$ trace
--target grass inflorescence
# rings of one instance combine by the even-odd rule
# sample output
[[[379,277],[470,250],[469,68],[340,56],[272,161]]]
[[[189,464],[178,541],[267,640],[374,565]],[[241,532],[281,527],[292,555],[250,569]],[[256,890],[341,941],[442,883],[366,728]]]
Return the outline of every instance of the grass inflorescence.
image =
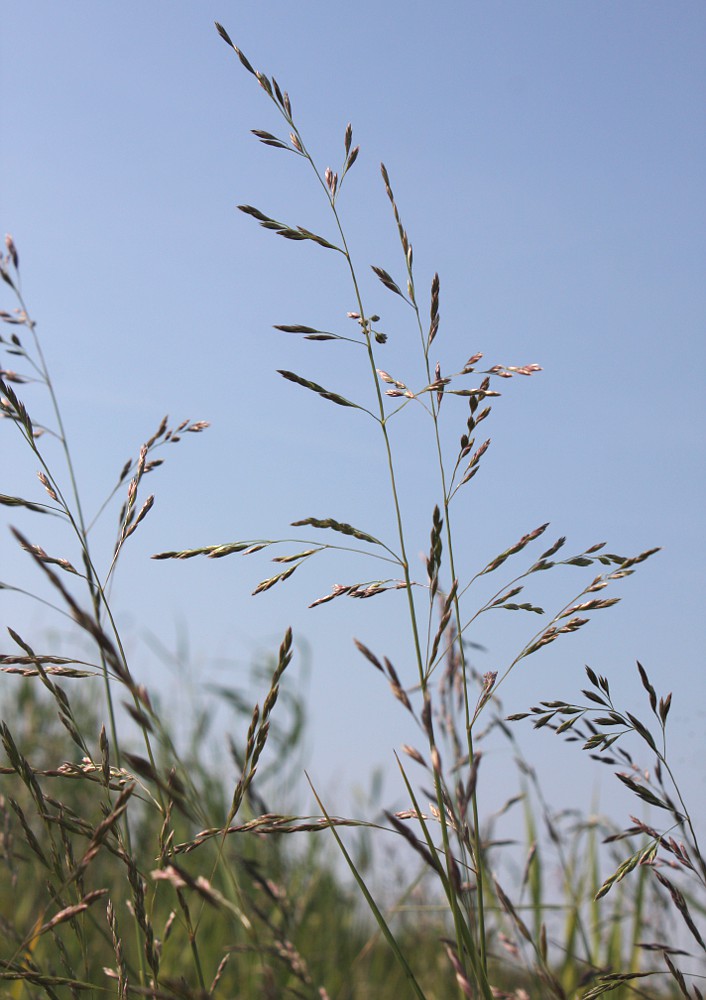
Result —
[[[653,720],[650,724],[613,702],[609,682],[589,667],[582,703],[549,698],[507,719],[499,695],[522,661],[583,628],[593,616],[619,602],[612,590],[658,550],[622,556],[600,543],[572,552],[563,536],[547,543],[547,523],[531,529],[479,567],[467,567],[459,555],[459,506],[491,444],[484,431],[501,384],[539,372],[537,363],[488,364],[478,352],[443,371],[434,353],[443,336],[439,275],[421,292],[412,247],[386,166],[380,172],[401,247],[399,267],[371,266],[385,292],[403,301],[418,345],[403,374],[389,372],[379,315],[369,305],[339,209],[344,183],[361,153],[346,125],[339,169],[318,165],[295,119],[289,95],[274,78],[258,71],[219,24],[220,36],[267,97],[284,131],[252,130],[267,147],[289,151],[306,164],[331,216],[328,235],[282,221],[246,203],[239,210],[277,236],[332,252],[348,277],[353,307],[341,311],[345,333],[300,323],[276,324],[279,331],[361,352],[368,372],[362,382],[331,387],[284,368],[283,380],[366,421],[377,439],[394,529],[388,537],[322,512],[293,521],[294,537],[237,539],[156,553],[158,561],[273,553],[274,568],[253,586],[256,595],[284,583],[313,559],[357,552],[374,566],[371,574],[306,598],[312,608],[345,598],[404,602],[413,667],[404,669],[354,636],[359,653],[407,714],[411,735],[395,760],[407,806],[360,819],[335,815],[312,783],[318,813],[306,816],[293,807],[284,782],[268,782],[263,770],[268,745],[290,758],[301,738],[301,725],[278,728],[278,716],[290,709],[300,721],[305,707],[286,688],[295,645],[289,629],[271,661],[262,698],[249,705],[238,692],[218,692],[236,708],[240,728],[216,772],[204,749],[204,717],[195,712],[193,740],[175,739],[153,693],[136,676],[110,605],[110,585],[126,545],[152,510],[154,497],[143,488],[162,461],[160,449],[206,429],[205,421],[163,422],[123,467],[93,521],[84,512],[67,432],[37,329],[22,296],[17,247],[8,237],[0,273],[16,303],[0,315],[4,325],[0,413],[38,465],[39,498],[28,489],[0,494],[0,505],[35,517],[60,519],[71,532],[74,555],[51,555],[27,532],[12,533],[54,595],[50,606],[73,621],[74,651],[61,654],[10,629],[0,669],[16,686],[3,691],[0,839],[4,876],[0,884],[0,974],[3,996],[229,997],[233,996],[555,998],[702,996],[706,867],[694,823],[669,760],[666,734],[672,694],[658,696],[642,664],[637,667]],[[517,749],[514,724],[526,719],[580,745],[598,761],[618,769],[618,778],[637,800],[666,818],[661,828],[635,817],[625,829],[598,817],[555,812],[533,767]],[[435,493],[421,579],[409,557],[420,544],[405,514],[402,460],[389,429],[407,419],[411,407],[423,414],[431,431],[429,456],[415,455]],[[509,741],[516,756],[520,791],[502,811],[525,809],[521,865],[496,831],[501,817],[484,814],[483,746],[491,732]],[[470,660],[474,624],[498,609],[528,620],[527,637],[502,667],[479,675]],[[530,593],[536,580],[563,566],[580,576],[569,597],[547,612]],[[115,542],[108,553],[95,552],[90,528],[113,509],[116,513]],[[397,892],[380,885],[375,862],[388,848],[394,837]],[[53,417],[47,427],[34,422],[24,388],[47,393]],[[633,755],[636,742],[654,766]],[[0,589],[22,592],[4,579]]]

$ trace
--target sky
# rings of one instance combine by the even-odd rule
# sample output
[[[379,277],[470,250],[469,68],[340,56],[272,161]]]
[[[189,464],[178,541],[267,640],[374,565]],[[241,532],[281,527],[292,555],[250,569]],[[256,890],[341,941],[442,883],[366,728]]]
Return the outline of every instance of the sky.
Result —
[[[218,19],[254,66],[275,77],[291,96],[295,119],[320,168],[340,169],[346,124],[362,149],[337,202],[367,306],[388,336],[377,362],[395,377],[420,386],[418,336],[409,307],[380,285],[369,264],[403,279],[404,263],[378,165],[385,163],[414,252],[416,288],[426,317],[432,274],[441,274],[441,325],[430,358],[449,373],[481,350],[488,365],[542,365],[534,377],[503,380],[486,425],[492,443],[478,474],[453,503],[460,578],[466,579],[524,534],[548,521],[546,540],[566,535],[571,555],[598,541],[627,556],[661,545],[662,551],[614,590],[622,602],[515,669],[500,691],[508,715],[545,699],[579,699],[586,664],[609,678],[618,705],[650,717],[634,663],[640,659],[659,693],[673,692],[669,753],[697,814],[704,796],[704,627],[706,450],[704,433],[705,79],[706,8],[700,3],[419,2],[277,3],[33,3],[4,6],[0,48],[2,151],[1,223],[20,249],[22,286],[57,388],[87,510],[97,511],[122,467],[169,413],[171,422],[208,420],[212,427],[162,451],[167,462],[144,482],[156,504],[124,550],[110,596],[138,675],[185,731],[209,683],[248,690],[252,662],[273,653],[290,624],[299,644],[290,684],[305,695],[308,709],[307,770],[337,808],[365,792],[380,767],[390,801],[404,804],[392,751],[421,739],[379,674],[355,651],[353,637],[390,659],[407,685],[416,682],[402,592],[306,607],[337,584],[370,578],[359,557],[322,554],[265,594],[249,596],[258,582],[276,572],[267,552],[218,560],[153,561],[152,553],[255,538],[335,539],[289,526],[296,519],[333,517],[394,543],[395,531],[384,453],[373,421],[281,379],[276,370],[292,371],[369,406],[374,390],[358,353],[345,343],[317,343],[271,329],[276,324],[305,324],[353,336],[355,299],[342,257],[315,245],[281,239],[235,209],[241,203],[333,238],[326,200],[303,160],[258,143],[248,130],[283,131],[273,106],[214,30]],[[514,731],[556,805],[604,808],[622,823],[636,805],[606,769],[525,722]],[[422,580],[433,509],[439,497],[429,425],[420,407],[409,406],[390,424],[412,561]],[[6,528],[14,523],[52,554],[77,558],[70,538],[16,509],[5,509],[0,537],[0,579],[42,595],[42,583]],[[484,615],[469,634],[479,671],[503,670],[537,626],[520,612]],[[38,603],[0,590],[1,620],[36,645],[73,643],[65,622]],[[8,424],[2,428],[2,493],[42,500],[34,462]],[[498,742],[482,763],[481,804],[490,813],[519,787],[511,751]],[[558,609],[589,581],[569,567],[527,589],[527,599]],[[449,455],[465,427],[467,403],[446,397],[441,422]],[[118,507],[92,533],[104,567],[110,563]],[[39,422],[48,411],[38,386],[20,386],[30,412]],[[209,751],[224,760],[222,729],[237,724],[219,714]],[[177,666],[156,649],[173,650]]]

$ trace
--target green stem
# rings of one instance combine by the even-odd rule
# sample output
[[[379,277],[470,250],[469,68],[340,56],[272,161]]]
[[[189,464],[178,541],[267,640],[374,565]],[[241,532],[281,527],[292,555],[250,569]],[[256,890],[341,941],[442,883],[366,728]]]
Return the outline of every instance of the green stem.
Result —
[[[487,957],[484,904],[484,877],[477,792],[474,790],[471,800],[477,888],[478,931],[480,959],[483,973],[487,974]],[[450,576],[452,581],[457,580],[454,557],[453,534],[451,527],[450,498],[447,483],[439,426],[439,405],[432,391],[430,398],[438,465],[442,490]],[[469,768],[474,760],[474,749],[468,687],[467,666],[462,636],[459,594],[455,594],[453,602],[464,696],[465,723]],[[407,270],[412,296],[412,307],[415,312],[426,369],[427,385],[432,383],[432,375],[427,344],[425,345],[423,328],[414,290],[413,274],[409,256],[405,255],[407,263]]]
[[[399,542],[402,567],[405,581],[409,616],[420,684],[424,699],[428,697],[424,660],[422,653],[418,622],[406,549],[404,528],[391,444],[387,428],[387,421],[383,397],[374,356],[370,325],[367,321],[356,273],[345,235],[335,204],[335,199],[321,176],[296,127],[287,114],[283,115],[295,132],[303,154],[310,164],[320,184],[325,192],[338,229],[351,278],[358,307],[361,326],[365,337],[371,375],[375,388],[379,414],[378,421],[382,432]],[[448,826],[440,773],[434,768],[434,783],[448,877],[452,886],[452,859]],[[460,954],[464,954],[462,944],[463,939],[461,910],[456,893],[452,892],[452,912]],[[429,732],[430,747],[433,747],[433,733]],[[482,953],[484,958],[485,948],[483,943]],[[482,965],[485,971],[485,957]]]

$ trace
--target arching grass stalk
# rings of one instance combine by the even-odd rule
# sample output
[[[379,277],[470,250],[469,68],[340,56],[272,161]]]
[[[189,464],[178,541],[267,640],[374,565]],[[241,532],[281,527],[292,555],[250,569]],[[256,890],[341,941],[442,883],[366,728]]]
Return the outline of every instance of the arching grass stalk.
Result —
[[[52,557],[14,528],[13,533],[20,546],[27,551],[62,599],[64,609],[20,588],[3,586],[30,597],[72,619],[94,642],[104,689],[111,743],[101,733],[101,753],[104,757],[103,780],[104,808],[110,815],[112,808],[111,766],[121,772],[123,755],[116,717],[113,680],[128,689],[132,702],[132,713],[144,741],[150,774],[159,774],[150,733],[156,720],[146,691],[132,677],[123,643],[106,592],[124,544],[152,507],[151,495],[138,510],[136,504],[139,486],[144,473],[160,463],[147,459],[152,448],[177,437],[164,422],[143,447],[137,460],[127,462],[99,515],[118,490],[127,486],[127,499],[120,513],[118,538],[103,582],[92,555],[87,524],[70,445],[59,402],[40,339],[21,290],[18,251],[11,236],[6,239],[6,254],[0,257],[0,276],[16,297],[17,307],[13,312],[1,311],[0,317],[10,336],[0,336],[0,345],[5,353],[21,360],[26,370],[19,372],[3,367],[0,371],[0,414],[14,424],[39,465],[38,478],[49,500],[43,504],[17,496],[1,495],[1,505],[52,515],[68,523],[78,543],[83,571],[77,570],[68,559]],[[41,657],[36,656],[18,634],[11,630],[10,634],[36,668],[38,674],[59,704],[61,716],[87,761],[94,758],[85,739],[74,724],[68,699],[46,674]],[[51,405],[53,428],[35,424],[13,386],[36,382],[47,391]],[[59,441],[65,471],[58,475],[40,443],[43,435]],[[85,611],[63,580],[71,576],[84,580],[90,599],[90,612]],[[121,809],[115,820],[122,827],[126,857],[133,854],[133,840],[127,809]],[[162,815],[167,816],[167,805],[161,781],[155,783],[156,800]],[[180,430],[199,431],[208,425],[183,423]],[[141,979],[146,983],[147,971],[143,953],[140,948]],[[27,348],[19,334],[22,329],[29,331],[32,347]],[[89,676],[76,670],[82,662],[69,658],[74,676]],[[60,483],[67,477],[70,486],[66,491]]]
[[[23,348],[16,333],[13,338],[14,353],[20,355],[36,373],[49,395],[57,429],[54,434],[61,446],[69,479],[73,501],[73,508],[64,496],[59,483],[53,475],[36,441],[34,428],[27,412],[7,384],[0,380],[0,387],[14,410],[16,418],[14,423],[35,455],[43,470],[42,482],[50,497],[59,503],[61,511],[70,524],[81,547],[82,559],[96,623],[100,625],[101,594],[90,553],[83,509],[71,452],[58,400],[36,329],[36,323],[31,317],[22,293],[19,280],[19,256],[10,236],[6,240],[8,255],[2,266],[2,278],[14,291],[19,307],[15,322],[30,331],[37,360]],[[118,762],[120,758],[120,748],[107,663],[103,651],[99,649],[113,744]],[[10,263],[14,268],[15,278],[10,275]]]
[[[19,281],[19,256],[11,237],[6,236],[7,257],[3,258],[0,273],[15,295],[20,309],[14,314],[3,313],[3,320],[12,325],[25,327],[31,333],[37,360],[24,348],[16,331],[12,334],[10,350],[30,365],[49,394],[57,428],[53,434],[60,442],[71,487],[73,506],[65,497],[58,480],[37,444],[37,432],[25,407],[9,384],[0,378],[0,388],[4,394],[3,407],[4,415],[10,418],[23,437],[41,466],[39,478],[48,496],[58,507],[48,508],[67,519],[79,543],[93,614],[93,622],[88,621],[57,575],[50,568],[45,555],[16,531],[15,534],[22,547],[29,551],[61,594],[71,613],[72,617],[95,638],[102,673],[113,751],[117,766],[120,767],[121,753],[106,644],[102,639],[101,610],[106,610],[119,652],[112,662],[122,680],[131,679],[122,643],[92,559],[80,495],[71,452],[58,400],[37,332],[22,294]],[[132,852],[131,830],[126,811],[120,813],[128,852]],[[147,726],[141,726],[152,768],[156,768]],[[4,377],[20,383],[26,381],[25,377],[3,370]],[[130,687],[136,710],[141,711],[136,686],[131,682]],[[146,965],[140,948],[141,978],[146,981]],[[110,810],[109,779],[105,780],[104,790]],[[139,942],[139,929],[135,926],[136,938]],[[10,272],[10,265],[14,271],[14,279]]]
[[[129,688],[136,710],[141,712],[139,692],[131,677],[122,640],[91,554],[87,529],[71,451],[58,399],[36,329],[36,323],[31,317],[20,288],[19,277],[19,258],[12,238],[6,237],[8,256],[2,262],[2,277],[15,293],[19,307],[15,316],[4,314],[4,321],[25,327],[31,334],[36,358],[22,346],[18,336],[14,332],[11,350],[33,369],[49,395],[57,429],[50,432],[60,443],[70,484],[71,502],[66,498],[58,476],[54,474],[37,441],[47,429],[35,427],[25,407],[9,384],[0,378],[0,387],[7,401],[3,408],[30,448],[41,467],[38,476],[51,501],[59,506],[48,508],[67,520],[79,544],[84,570],[84,577],[90,596],[94,627],[81,620],[82,613],[56,574],[49,569],[48,560],[20,535],[17,540],[30,552],[61,594],[71,610],[73,618],[94,635],[101,666],[114,755],[119,767],[121,759],[120,740],[116,723],[114,699],[110,679],[111,672],[105,645],[99,637],[103,631],[102,618],[106,615],[117,650],[117,657],[113,660],[121,679]],[[155,768],[155,760],[147,728],[143,726],[142,731],[146,749],[151,765]],[[144,470],[145,455],[137,465],[132,496],[136,496],[137,486]],[[5,378],[25,383],[26,377],[4,371]],[[121,546],[119,541],[111,566],[110,575]],[[14,271],[14,278],[10,272],[10,264]]]
[[[311,602],[311,608],[343,596],[365,598],[404,588],[418,683],[405,686],[387,657],[380,658],[356,639],[359,651],[388,679],[394,696],[403,704],[425,737],[429,762],[412,747],[405,750],[428,771],[434,785],[432,812],[441,832],[441,847],[434,845],[427,820],[417,806],[403,818],[417,820],[426,848],[420,852],[437,876],[448,901],[456,942],[444,942],[460,991],[469,997],[473,991],[490,1000],[488,933],[486,926],[486,884],[477,791],[478,755],[472,730],[497,686],[521,660],[563,635],[575,632],[589,620],[585,615],[617,603],[596,594],[614,581],[629,575],[653,550],[631,559],[604,552],[603,542],[565,559],[553,559],[566,542],[560,538],[470,615],[462,606],[473,583],[497,570],[542,536],[548,525],[533,529],[474,574],[463,574],[455,557],[450,504],[460,489],[474,478],[490,441],[476,443],[476,431],[491,409],[483,401],[498,396],[490,381],[535,374],[539,365],[478,367],[483,354],[473,354],[453,375],[442,374],[439,362],[432,368],[430,350],[439,330],[439,277],[435,275],[431,284],[430,326],[426,333],[415,291],[412,247],[400,217],[386,168],[382,167],[383,180],[394,214],[405,259],[406,290],[381,266],[371,268],[387,291],[402,298],[413,310],[422,350],[421,388],[415,388],[378,366],[378,347],[388,339],[378,328],[379,316],[366,309],[360,274],[352,257],[337,201],[347,176],[359,156],[359,147],[352,147],[352,125],[346,126],[341,171],[318,168],[295,122],[289,96],[274,78],[257,71],[220,24],[217,31],[271,100],[289,131],[285,138],[259,128],[252,131],[262,143],[305,160],[325,194],[336,234],[330,239],[308,229],[283,222],[248,204],[237,206],[261,226],[292,242],[311,242],[344,258],[357,308],[347,314],[360,328],[356,338],[302,324],[280,325],[275,328],[314,341],[339,340],[365,351],[374,388],[369,406],[291,371],[279,370],[284,378],[336,405],[359,410],[380,428],[397,541],[390,545],[358,527],[327,517],[309,517],[293,522],[294,526],[333,531],[354,540],[353,550],[398,565],[401,580],[379,579],[334,586],[332,592]],[[467,633],[480,614],[498,609],[544,615],[543,609],[529,601],[515,602],[529,577],[558,565],[607,568],[526,643],[505,669],[490,672],[480,679],[480,693],[473,709],[466,652]],[[434,507],[426,582],[413,580],[397,465],[389,432],[389,423],[413,402],[421,406],[434,426],[434,461],[438,465],[440,502]],[[456,676],[462,694],[463,740],[458,739],[450,701],[435,706],[430,681],[435,669],[448,658],[451,680]],[[449,462],[438,416],[444,397],[464,398],[469,406],[465,429]],[[332,546],[304,539],[304,549],[273,559],[281,567],[254,587],[259,594],[290,578],[299,566]],[[250,540],[159,553],[153,558],[221,557],[237,553],[250,554],[275,544],[271,540]],[[452,769],[445,770],[435,732],[436,719],[456,754]],[[532,945],[543,975],[550,978],[545,942]],[[425,638],[422,633],[418,589],[429,595]],[[496,885],[494,897],[512,917],[513,903]],[[396,831],[409,839],[409,832],[397,817],[389,819]],[[422,706],[416,711],[407,692],[417,692]],[[473,873],[473,882],[462,880],[461,871]],[[442,569],[451,584],[441,589]],[[439,626],[433,635],[433,623],[438,612]],[[411,800],[417,802],[405,777]]]
[[[387,170],[383,163],[381,170],[386,192],[392,207],[401,242],[407,275],[407,296],[401,296],[414,311],[424,361],[427,383],[437,388],[429,394],[429,404],[434,430],[434,437],[443,504],[448,565],[451,581],[457,581],[450,505],[452,497],[447,485],[447,478],[439,422],[439,412],[443,396],[444,382],[439,364],[433,374],[428,352],[438,332],[440,320],[439,305],[440,277],[435,273],[432,284],[429,332],[425,334],[415,288],[412,247],[402,223]],[[486,946],[484,870],[477,791],[477,785],[473,791],[470,802],[472,813],[474,859],[477,889],[479,957],[483,972],[487,976],[487,950]],[[464,642],[459,593],[457,586],[453,593],[453,607],[456,626],[455,631],[463,690],[466,738],[469,767],[473,767],[474,758],[473,723],[468,681],[468,667]]]
[[[250,206],[240,206],[241,210],[253,216],[267,228],[274,228],[279,234],[292,239],[307,238],[343,254],[348,268],[357,305],[357,318],[362,332],[377,404],[377,417],[360,406],[377,421],[382,435],[399,545],[399,563],[404,579],[414,652],[423,699],[428,703],[427,676],[421,644],[419,626],[405,538],[405,531],[395,470],[394,458],[387,425],[389,417],[385,409],[379,369],[375,358],[374,345],[376,337],[371,316],[366,311],[355,266],[336,205],[336,200],[346,174],[357,158],[359,148],[351,149],[352,130],[349,124],[344,138],[345,158],[340,180],[328,167],[323,173],[317,166],[293,118],[289,94],[281,91],[274,78],[271,83],[266,76],[256,71],[221,26],[217,25],[221,37],[232,47],[247,70],[255,76],[290,129],[290,146],[268,133],[255,129],[255,135],[267,144],[290,150],[307,161],[326,196],[342,245],[336,246],[304,230],[295,230],[277,223]],[[451,869],[453,862],[441,774],[435,769],[434,784],[443,842],[443,851],[450,885],[454,885]],[[457,893],[452,892],[450,898],[459,954],[465,954],[464,937],[461,928],[463,920]],[[474,946],[478,948],[483,979],[487,971],[481,902],[480,941]],[[429,728],[430,751],[434,752],[433,735]],[[479,896],[482,901],[482,875],[478,874],[479,882]],[[479,873],[481,866],[477,857],[476,868]],[[490,995],[486,979],[484,992]],[[472,760],[472,743],[468,743]],[[479,822],[476,809],[476,831]],[[474,959],[474,966],[478,969],[478,961]],[[469,722],[468,737],[471,741]]]

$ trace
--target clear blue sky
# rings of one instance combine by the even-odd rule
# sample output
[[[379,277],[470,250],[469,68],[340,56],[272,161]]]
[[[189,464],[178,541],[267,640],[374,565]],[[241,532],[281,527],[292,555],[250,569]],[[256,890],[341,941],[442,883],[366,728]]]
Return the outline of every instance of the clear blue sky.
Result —
[[[380,312],[389,341],[379,359],[400,378],[410,372],[418,337],[406,311],[373,277],[369,263],[403,274],[396,233],[378,171],[384,159],[414,248],[419,293],[440,272],[442,324],[436,345],[444,372],[481,350],[489,363],[543,365],[539,376],[505,382],[487,428],[494,441],[480,473],[457,502],[456,525],[467,576],[538,523],[552,521],[546,538],[567,534],[575,552],[599,540],[626,555],[660,544],[664,550],[621,587],[622,603],[520,668],[503,690],[506,712],[519,712],[541,698],[577,697],[586,663],[612,679],[618,702],[646,714],[633,661],[640,658],[660,692],[674,690],[671,751],[693,799],[703,798],[705,530],[704,348],[706,7],[701,3],[420,2],[283,2],[109,4],[34,2],[2,9],[2,224],[20,247],[25,295],[36,320],[64,409],[89,509],[93,509],[163,416],[210,420],[211,430],[170,450],[167,465],[149,480],[156,504],[127,551],[112,594],[140,677],[187,713],[190,683],[241,683],[254,650],[274,649],[288,624],[310,645],[310,773],[334,799],[380,764],[390,769],[393,747],[419,739],[380,678],[353,649],[353,635],[390,658],[409,683],[414,680],[401,594],[305,609],[336,582],[353,582],[360,564],[317,559],[282,586],[254,599],[249,591],[273,569],[266,556],[174,563],[149,561],[153,552],[253,537],[283,537],[294,518],[331,516],[391,539],[393,530],[383,458],[372,425],[280,379],[275,369],[293,369],[353,399],[370,392],[343,344],[314,344],[271,330],[274,323],[304,323],[345,332],[354,298],[337,254],[270,235],[234,209],[245,201],[275,217],[332,235],[323,197],[300,160],[256,143],[248,129],[279,130],[273,108],[212,27],[217,18],[258,68],[273,74],[290,93],[301,130],[322,166],[338,166],[348,120],[362,149],[339,202],[370,310]],[[600,777],[601,801],[620,819],[635,807],[606,771],[581,762],[579,751],[519,728],[525,751],[552,785],[555,805],[584,805]],[[413,552],[425,553],[436,493],[423,422],[411,415],[395,439]],[[476,665],[500,670],[535,622],[489,617],[471,637],[486,647]],[[19,455],[9,427],[3,428],[1,492],[40,497],[32,463]],[[41,609],[1,594],[1,619],[37,643],[56,625]],[[178,683],[144,646],[146,628],[170,646],[188,634],[193,664]],[[499,747],[485,761],[485,803],[494,806],[517,787],[509,755]],[[39,585],[5,529],[0,535],[0,579]],[[569,572],[527,594],[552,608],[579,588]],[[38,534],[38,522],[13,511],[2,516],[58,556],[68,537]],[[464,429],[465,406],[446,400],[443,414],[452,441]],[[113,521],[97,539],[109,558]]]

